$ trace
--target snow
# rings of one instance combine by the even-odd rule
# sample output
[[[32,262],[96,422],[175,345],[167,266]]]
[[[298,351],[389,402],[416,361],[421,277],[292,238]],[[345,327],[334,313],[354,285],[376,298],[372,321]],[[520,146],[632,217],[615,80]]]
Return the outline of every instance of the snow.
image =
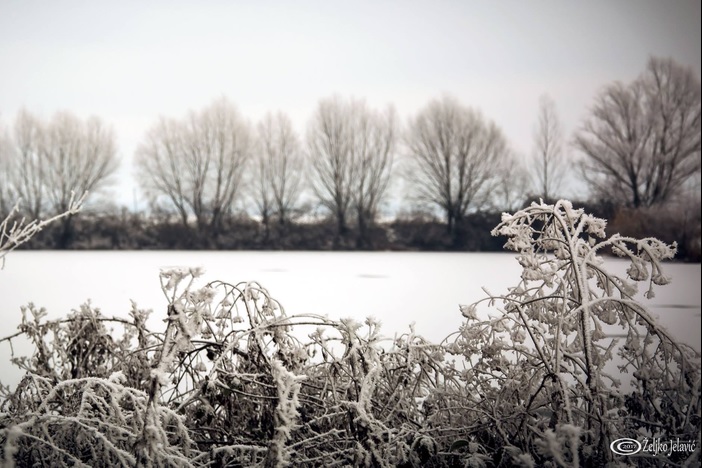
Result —
[[[266,289],[284,307],[286,315],[305,314],[328,315],[332,319],[350,318],[361,323],[370,315],[382,322],[381,334],[391,337],[396,333],[404,333],[414,321],[417,333],[435,343],[457,330],[464,320],[459,304],[469,304],[485,297],[484,287],[497,295],[517,284],[521,270],[514,253],[312,252],[260,252],[104,251],[100,252],[54,251],[15,251],[8,257],[4,270],[0,270],[0,317],[2,321],[2,336],[13,334],[20,319],[20,306],[32,301],[39,307],[46,307],[49,319],[60,318],[90,298],[105,316],[128,317],[132,299],[142,308],[155,309],[148,322],[150,328],[163,330],[167,303],[160,286],[159,273],[162,268],[174,265],[205,269],[200,288],[208,281],[219,280],[230,282],[255,281]],[[679,264],[667,263],[664,273],[672,278],[672,285],[656,287],[656,299],[639,298],[667,327],[672,335],[700,350],[700,264]],[[21,375],[9,365],[10,349],[6,342],[0,345],[0,380],[6,384],[15,384]],[[622,277],[631,263],[616,259],[606,259],[607,267]],[[15,354],[28,353],[31,349],[28,344],[15,341]]]

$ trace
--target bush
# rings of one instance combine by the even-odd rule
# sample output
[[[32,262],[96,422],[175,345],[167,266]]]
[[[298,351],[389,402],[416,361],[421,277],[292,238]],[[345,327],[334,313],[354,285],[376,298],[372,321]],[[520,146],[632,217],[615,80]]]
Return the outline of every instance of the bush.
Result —
[[[675,249],[654,239],[638,240],[616,236],[604,240],[605,222],[560,201],[554,205],[537,204],[504,218],[492,234],[508,236],[506,247],[516,251],[523,270],[521,281],[505,295],[490,295],[481,303],[459,307],[467,321],[441,344],[431,344],[412,330],[392,340],[383,339],[376,320],[331,319],[313,315],[288,316],[264,288],[255,283],[230,284],[217,281],[196,288],[200,270],[172,269],[161,272],[162,289],[169,301],[162,332],[147,329],[148,313],[133,305],[128,319],[108,318],[88,304],[59,321],[44,321],[44,312],[28,305],[18,332],[32,339],[37,351],[29,358],[12,358],[27,374],[14,391],[5,393],[0,416],[0,455],[7,466],[59,465],[100,466],[422,466],[596,466],[627,460],[654,467],[663,462],[691,463],[699,459],[700,407],[700,355],[673,340],[634,298],[637,282],[647,282],[649,298],[655,286],[667,283],[660,261],[673,256]],[[615,460],[609,444],[622,436],[637,439],[645,436],[698,440],[697,452]],[[631,261],[627,279],[608,274],[598,253],[608,248]],[[627,337],[620,344],[606,337],[611,327],[622,327]],[[627,383],[611,374],[613,364],[619,374],[632,373]],[[480,313],[486,302],[490,312]]]
[[[534,205],[513,215],[505,215],[493,234],[509,237],[506,248],[519,252],[517,258],[523,269],[521,282],[504,295],[488,295],[485,302],[503,307],[488,320],[479,320],[475,304],[461,308],[467,321],[446,349],[470,363],[467,370],[457,374],[466,419],[485,424],[482,445],[487,452],[536,461],[537,466],[549,462],[559,466],[603,466],[614,461],[610,443],[621,438],[678,438],[693,441],[698,440],[700,431],[700,355],[690,347],[675,342],[642,305],[633,299],[641,282],[647,284],[646,298],[654,297],[654,285],[668,284],[660,262],[673,257],[676,249],[652,238],[640,240],[615,235],[605,240],[605,221],[575,209],[566,201],[554,205]],[[625,279],[606,272],[600,251],[610,251],[631,261]],[[690,454],[673,453],[670,459],[651,461],[653,467],[661,462],[678,463]],[[626,335],[623,344],[607,336],[616,327],[621,327]],[[620,378],[626,374],[633,376],[625,383]],[[636,459],[642,466],[645,459]]]

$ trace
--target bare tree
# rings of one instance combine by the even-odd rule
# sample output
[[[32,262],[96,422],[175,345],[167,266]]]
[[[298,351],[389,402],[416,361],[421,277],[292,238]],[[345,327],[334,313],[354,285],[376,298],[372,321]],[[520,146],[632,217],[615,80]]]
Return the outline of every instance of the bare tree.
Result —
[[[671,59],[651,58],[644,73],[628,86],[617,82],[607,87],[598,97],[590,117],[575,137],[575,147],[584,154],[582,166],[584,176],[596,196],[635,208],[651,206],[669,201],[684,187],[685,182],[700,171],[700,81],[693,71],[676,63]]]
[[[509,154],[507,142],[500,129],[493,122],[487,122],[479,112],[463,106],[453,98],[445,97],[431,102],[410,121],[405,139],[409,152],[411,168],[407,176],[417,198],[421,201],[435,206],[444,212],[449,233],[456,234],[456,229],[470,209],[479,209],[489,201],[492,190],[499,181],[499,171]]]
[[[46,195],[52,215],[69,211],[75,193],[91,193],[105,186],[118,167],[116,143],[113,131],[104,125],[98,117],[91,117],[84,122],[69,113],[60,113],[55,115],[46,129],[42,143],[42,161],[47,190]]]
[[[241,191],[245,169],[251,154],[253,141],[249,124],[242,118],[234,106],[225,99],[221,99],[199,112],[190,112],[184,120],[177,120],[161,118],[148,133],[136,153],[137,178],[142,188],[154,198],[164,198],[177,212],[183,224],[188,226],[190,216],[194,216],[198,230],[215,236],[220,231],[224,217],[231,213],[235,202]]]
[[[55,216],[64,213],[69,215],[62,217],[63,232],[59,241],[59,246],[66,246],[70,238],[73,215],[71,207],[75,194],[93,194],[104,188],[118,168],[114,133],[95,116],[84,121],[66,112],[58,113],[49,121],[42,121],[23,109],[16,117],[14,132],[14,141],[10,142],[9,156],[6,162],[8,173],[7,177],[10,188],[7,192],[19,200],[18,211],[32,219]]]
[[[288,116],[280,112],[275,115],[268,113],[258,125],[258,134],[259,144],[255,159],[254,176],[254,200],[264,225],[266,241],[269,235],[271,219],[276,217],[279,229],[285,229],[298,205],[302,188],[303,162],[299,139]]]
[[[258,212],[261,217],[261,223],[264,229],[264,243],[269,242],[271,227],[271,220],[274,214],[274,200],[275,196],[272,181],[272,174],[273,170],[272,165],[277,152],[274,148],[272,123],[272,119],[269,113],[258,126],[258,139],[256,149],[254,152],[253,184],[252,185],[254,203]]]
[[[191,175],[185,172],[185,152],[183,148],[183,137],[179,122],[161,117],[157,123],[149,130],[144,140],[137,149],[135,163],[137,170],[137,178],[140,185],[151,197],[153,203],[157,204],[159,197],[165,197],[177,212],[182,224],[188,227],[189,207],[187,198],[190,193],[190,185],[187,181]]]
[[[356,104],[354,124],[354,159],[357,169],[353,202],[359,231],[358,243],[360,247],[369,247],[371,243],[370,230],[376,221],[380,204],[386,192],[391,176],[394,153],[397,136],[397,122],[394,108],[390,107],[383,113],[375,112],[368,109],[362,104]]]
[[[523,208],[529,194],[531,179],[530,181],[529,173],[524,164],[517,155],[511,153],[506,155],[501,164],[495,168],[497,178],[497,182],[496,186],[493,190],[493,199],[494,208],[499,211],[509,212],[513,212]]]
[[[353,130],[348,121],[348,116],[340,99],[336,97],[320,101],[316,111],[308,127],[307,140],[308,150],[312,171],[312,188],[320,203],[332,213],[337,223],[337,242],[346,236],[353,195],[353,180],[355,176],[355,168],[352,149]]]
[[[554,102],[548,95],[542,95],[539,100],[539,110],[538,123],[534,133],[534,149],[532,159],[533,174],[536,190],[536,194],[545,200],[552,200],[560,188],[566,172],[567,164],[563,151],[563,133]]]
[[[364,102],[352,100],[344,103],[338,96],[320,102],[308,129],[308,147],[312,170],[312,187],[321,204],[332,212],[337,222],[337,243],[345,238],[348,232],[350,217],[355,216],[360,228],[359,243],[365,243],[368,228],[374,223],[379,205],[386,191],[390,175],[396,131],[394,112],[390,110],[383,114],[370,110]]]
[[[44,140],[46,138],[44,126],[40,121],[25,110],[21,110],[16,117],[14,129],[14,146],[8,166],[11,174],[9,178],[16,198],[21,200],[20,211],[26,214],[32,219],[38,219],[44,215],[47,208],[46,202],[47,182],[46,167],[42,150],[45,145]]]

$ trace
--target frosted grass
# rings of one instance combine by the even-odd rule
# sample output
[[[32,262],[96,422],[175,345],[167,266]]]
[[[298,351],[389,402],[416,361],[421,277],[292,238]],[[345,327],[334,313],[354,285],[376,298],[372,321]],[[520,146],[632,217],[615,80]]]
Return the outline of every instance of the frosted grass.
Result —
[[[21,251],[12,253],[0,275],[0,335],[5,336],[14,332],[20,320],[20,306],[32,302],[47,309],[49,319],[61,318],[88,299],[107,316],[127,317],[131,298],[142,308],[152,308],[154,312],[149,326],[154,329],[162,329],[167,302],[160,289],[158,273],[161,268],[172,266],[198,266],[205,269],[204,281],[220,280],[233,283],[252,280],[259,282],[283,305],[287,314],[326,314],[331,318],[351,318],[362,320],[369,315],[381,320],[385,336],[407,331],[410,323],[414,322],[418,333],[436,343],[455,330],[464,321],[457,305],[472,303],[484,297],[483,287],[497,295],[516,283],[521,270],[512,253],[313,252],[91,251]],[[700,350],[700,264],[671,264],[666,265],[667,274],[673,278],[671,286],[657,287],[655,300],[639,299],[668,329],[674,337]],[[6,384],[16,384],[21,374],[9,364],[10,347],[5,343],[0,346],[0,379]],[[608,267],[614,274],[623,275],[629,263],[616,259],[607,259]],[[27,354],[32,350],[27,344],[15,342],[15,352]]]

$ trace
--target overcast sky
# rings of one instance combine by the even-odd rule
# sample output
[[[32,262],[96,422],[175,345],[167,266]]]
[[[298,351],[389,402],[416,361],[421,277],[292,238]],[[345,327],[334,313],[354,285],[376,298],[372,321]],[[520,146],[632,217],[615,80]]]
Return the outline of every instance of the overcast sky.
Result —
[[[518,154],[530,154],[540,94],[547,93],[554,99],[568,136],[579,125],[600,88],[616,80],[629,82],[643,70],[650,55],[671,57],[700,73],[700,0],[648,1],[637,0],[577,1],[558,0],[500,1],[143,1],[0,1],[0,121],[8,127],[21,107],[46,118],[63,109],[82,117],[97,115],[114,127],[122,163],[119,200],[131,201],[132,154],[141,138],[158,116],[181,117],[190,109],[200,109],[222,95],[230,98],[253,123],[268,111],[285,111],[301,133],[319,99],[335,94],[363,98],[374,107],[393,103],[404,121],[432,99],[448,93],[498,123]]]

